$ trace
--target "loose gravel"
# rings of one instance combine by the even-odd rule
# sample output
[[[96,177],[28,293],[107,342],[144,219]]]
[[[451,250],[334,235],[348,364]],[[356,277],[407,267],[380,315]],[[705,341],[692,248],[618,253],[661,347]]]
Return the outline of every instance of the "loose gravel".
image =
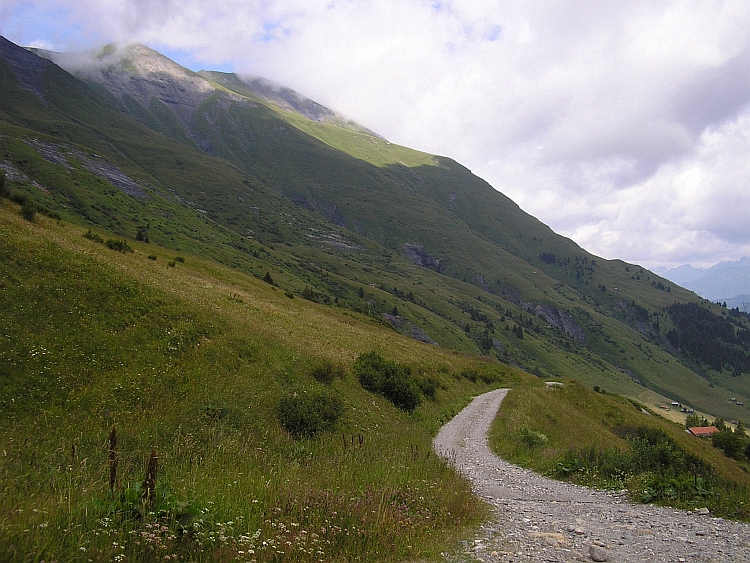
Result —
[[[463,561],[506,562],[547,562],[606,561],[624,563],[657,562],[750,562],[750,525],[713,517],[705,507],[694,512],[630,503],[621,493],[595,490],[549,479],[501,460],[488,449],[487,432],[508,390],[500,389],[481,395],[441,429],[433,444],[437,454],[448,460],[471,481],[474,492],[494,506],[494,519],[482,526],[473,542],[465,541],[463,553],[444,556],[448,563]]]

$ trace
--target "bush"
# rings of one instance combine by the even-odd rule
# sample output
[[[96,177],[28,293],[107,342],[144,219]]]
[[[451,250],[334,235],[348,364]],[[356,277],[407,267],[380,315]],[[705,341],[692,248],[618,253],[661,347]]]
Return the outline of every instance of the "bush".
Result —
[[[277,418],[284,429],[296,439],[307,437],[312,437],[320,432],[333,429],[344,414],[345,408],[342,399],[329,390],[294,393],[281,398],[277,408]]]
[[[107,239],[105,243],[106,247],[119,252],[123,253],[134,252],[127,242],[123,239],[119,240],[113,239]]]
[[[83,234],[83,237],[87,239],[97,243],[102,244],[104,243],[104,239],[100,236],[95,233],[93,233],[90,228],[86,233]]]
[[[710,488],[714,473],[713,467],[698,457],[686,451],[663,430],[641,426],[621,426],[613,428],[613,433],[629,442],[626,450],[593,448],[571,449],[558,460],[555,474],[559,477],[584,484],[598,484],[610,488],[626,487],[639,490],[641,502],[667,501],[684,503],[704,498]]]
[[[711,437],[712,445],[723,452],[725,456],[741,461],[744,459],[743,451],[746,447],[746,442],[740,435],[729,430],[716,433]]]
[[[479,377],[477,370],[473,369],[465,369],[461,371],[461,376],[466,379],[472,382],[476,382]]]
[[[382,395],[402,410],[412,411],[421,403],[421,395],[419,387],[409,367],[384,359],[375,351],[359,356],[353,366],[353,370],[363,387],[369,391]]]
[[[432,376],[428,376],[417,379],[417,383],[423,395],[427,398],[434,401],[436,396],[436,392],[439,386],[439,380]]]
[[[34,221],[36,216],[37,208],[36,204],[30,199],[26,199],[21,207],[21,214],[23,218],[30,222]]]
[[[328,360],[323,360],[313,367],[310,374],[313,378],[322,383],[331,384],[336,378],[343,379],[345,374],[343,367]]]
[[[548,439],[546,435],[540,432],[532,430],[527,427],[522,427],[519,433],[519,440],[529,448],[534,448],[546,445],[548,443]]]

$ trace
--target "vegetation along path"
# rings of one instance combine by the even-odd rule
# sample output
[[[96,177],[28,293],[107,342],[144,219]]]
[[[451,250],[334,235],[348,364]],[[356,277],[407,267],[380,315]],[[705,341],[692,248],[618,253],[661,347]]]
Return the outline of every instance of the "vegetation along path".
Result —
[[[650,561],[679,562],[750,562],[750,525],[712,517],[705,509],[692,512],[626,502],[624,495],[615,492],[595,490],[549,479],[501,460],[488,448],[487,432],[508,390],[500,389],[479,396],[442,429],[434,441],[435,452],[448,460],[471,481],[474,491],[494,506],[494,519],[484,525],[472,545],[467,543],[464,558],[481,561],[526,562],[608,561],[625,563]],[[447,556],[450,561],[457,561],[456,556]]]

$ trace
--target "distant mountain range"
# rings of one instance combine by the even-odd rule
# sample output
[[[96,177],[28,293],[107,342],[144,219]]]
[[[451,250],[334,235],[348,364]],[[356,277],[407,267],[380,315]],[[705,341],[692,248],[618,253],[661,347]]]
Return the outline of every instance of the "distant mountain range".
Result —
[[[666,278],[681,286],[691,290],[703,297],[712,301],[726,301],[729,308],[738,307],[745,312],[750,301],[750,257],[743,257],[739,260],[722,262],[708,268],[696,268],[689,265],[684,265],[664,271],[662,275]]]

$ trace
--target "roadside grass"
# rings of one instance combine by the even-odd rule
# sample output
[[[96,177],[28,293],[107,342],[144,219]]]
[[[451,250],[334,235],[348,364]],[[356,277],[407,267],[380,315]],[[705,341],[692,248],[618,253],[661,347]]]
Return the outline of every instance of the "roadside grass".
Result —
[[[750,520],[750,479],[747,465],[728,458],[706,441],[685,433],[685,427],[644,411],[642,405],[620,396],[594,392],[573,380],[564,380],[561,387],[550,387],[541,382],[528,381],[509,392],[491,429],[490,440],[492,449],[505,459],[552,477],[594,487],[627,491],[631,500],[687,508],[707,507],[716,515],[745,521]]]
[[[289,299],[283,292],[257,279],[187,254],[175,268],[167,265],[174,251],[130,241],[133,251],[123,254],[83,237],[84,229],[43,218],[29,224],[6,206],[0,226],[0,372],[4,391],[0,404],[0,557],[5,561],[165,561],[391,561],[434,557],[487,515],[485,506],[472,494],[468,483],[430,452],[433,434],[475,395],[498,386],[515,386],[527,376],[497,362],[451,353],[404,338],[376,323],[300,299]],[[364,390],[350,369],[356,357],[373,351],[409,367],[415,377],[437,383],[411,414],[394,407],[387,399]],[[281,397],[323,391],[339,397],[344,408],[333,429],[297,439],[282,429],[277,413]],[[151,451],[156,455],[154,500],[142,495]],[[319,382],[314,371],[331,362],[335,376]],[[110,437],[113,427],[117,435],[114,478]],[[469,369],[480,375],[472,379],[461,375]]]

